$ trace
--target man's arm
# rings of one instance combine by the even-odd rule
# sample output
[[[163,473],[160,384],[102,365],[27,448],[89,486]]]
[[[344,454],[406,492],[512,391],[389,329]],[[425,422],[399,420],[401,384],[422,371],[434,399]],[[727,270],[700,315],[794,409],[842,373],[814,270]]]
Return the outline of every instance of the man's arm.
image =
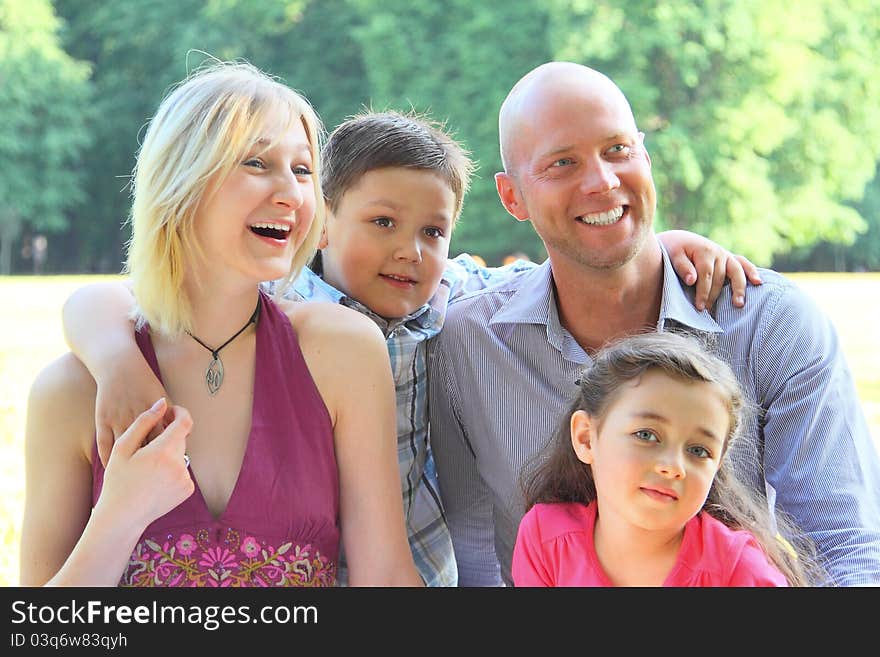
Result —
[[[158,398],[167,397],[167,393],[143,357],[134,339],[133,324],[129,318],[135,301],[126,284],[120,282],[93,283],[78,289],[65,302],[62,314],[65,338],[71,351],[81,360],[97,383],[98,389],[95,407],[95,423],[99,456],[106,468],[113,441],[122,435],[144,408],[148,408]],[[172,420],[168,415],[149,435],[154,438]]]
[[[445,366],[449,362],[443,353],[440,341],[435,340],[430,361],[431,373],[429,377],[430,439],[436,463],[441,496],[451,533],[458,571],[459,586],[503,586],[494,544],[493,506],[490,492],[479,473],[475,457],[458,417],[457,391]]]
[[[831,575],[839,585],[880,584],[880,459],[869,432],[853,381],[832,323],[803,292],[791,285],[769,300],[751,351],[751,362],[764,415],[763,420],[765,478],[775,492],[777,505],[793,516],[799,527],[809,533],[816,543]]]

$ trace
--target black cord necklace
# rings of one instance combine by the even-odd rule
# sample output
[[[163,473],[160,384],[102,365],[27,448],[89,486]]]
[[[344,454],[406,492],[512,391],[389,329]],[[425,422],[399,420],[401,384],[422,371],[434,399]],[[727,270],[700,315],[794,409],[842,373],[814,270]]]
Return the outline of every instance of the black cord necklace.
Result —
[[[259,296],[256,306],[252,314],[246,323],[231,337],[220,346],[215,349],[210,347],[197,337],[188,331],[185,332],[198,343],[212,354],[213,358],[208,367],[205,374],[205,379],[209,394],[213,397],[221,387],[224,377],[224,368],[221,360],[219,356],[219,352],[228,345],[258,319],[261,307],[261,299]]]

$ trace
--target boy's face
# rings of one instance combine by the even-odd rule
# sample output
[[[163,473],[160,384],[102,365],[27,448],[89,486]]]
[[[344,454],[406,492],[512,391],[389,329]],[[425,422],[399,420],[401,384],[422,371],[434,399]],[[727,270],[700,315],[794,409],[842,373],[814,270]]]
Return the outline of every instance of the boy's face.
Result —
[[[369,171],[340,198],[336,212],[328,213],[325,233],[321,243],[324,280],[384,318],[391,319],[406,316],[424,305],[437,290],[446,264],[456,204],[455,193],[440,176],[431,171],[393,167]]]

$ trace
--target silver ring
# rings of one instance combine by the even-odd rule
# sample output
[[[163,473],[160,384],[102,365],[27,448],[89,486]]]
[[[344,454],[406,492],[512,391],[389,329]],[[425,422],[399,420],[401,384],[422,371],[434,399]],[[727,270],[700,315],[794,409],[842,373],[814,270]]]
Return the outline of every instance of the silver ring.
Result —
[[[189,468],[190,464],[190,458],[185,452],[184,456],[183,456],[186,468]]]

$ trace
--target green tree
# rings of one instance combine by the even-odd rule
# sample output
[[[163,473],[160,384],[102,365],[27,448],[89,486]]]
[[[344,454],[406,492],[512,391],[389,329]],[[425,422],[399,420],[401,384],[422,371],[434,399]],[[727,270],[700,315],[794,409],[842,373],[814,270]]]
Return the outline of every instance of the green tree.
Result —
[[[670,0],[639,0],[631,2],[554,0],[551,41],[560,44],[555,57],[586,63],[612,76],[630,98],[652,154],[659,193],[661,225],[692,228],[765,264],[774,254],[822,240],[851,242],[867,225],[851,203],[861,198],[880,154],[880,85],[875,68],[880,55],[877,13],[870,0],[842,3],[826,0],[795,4],[784,0],[707,0],[699,4]]]
[[[511,251],[524,250],[536,259],[544,256],[543,247],[530,226],[519,224],[506,214],[496,195],[493,174],[501,169],[497,125],[498,110],[508,91],[521,75],[551,56],[547,38],[547,12],[538,4],[488,0],[479,3],[468,0],[385,0],[382,4],[368,0],[349,0],[361,12],[362,24],[352,33],[362,49],[371,94],[367,102],[375,109],[413,109],[430,113],[435,119],[447,122],[448,128],[466,145],[479,167],[453,239],[452,252],[466,251],[482,255],[488,262],[497,262]]]
[[[95,107],[88,128],[95,138],[83,164],[89,175],[85,186],[89,202],[79,206],[67,235],[67,252],[62,256],[79,270],[119,271],[130,229],[126,222],[130,205],[128,182],[143,129],[168,89],[211,56],[220,59],[245,58],[269,72],[276,72],[280,64],[295,59],[295,43],[287,37],[300,18],[306,0],[208,0],[154,0],[148,3],[133,3],[123,0],[55,0],[59,11],[69,23],[63,39],[70,54],[94,64]]]
[[[880,167],[878,174],[867,187],[863,199],[853,206],[865,220],[867,225],[867,231],[856,236],[852,243],[822,241],[808,247],[795,248],[791,252],[774,259],[773,267],[781,271],[880,271]]]
[[[82,196],[81,188],[84,173],[78,165],[80,154],[90,141],[85,122],[90,92],[88,66],[69,57],[59,46],[58,34],[60,23],[48,0],[0,0],[0,138],[0,161],[5,162],[0,177],[0,273],[9,274],[12,267],[12,247],[23,228],[51,232],[63,229],[67,224],[67,212]]]

